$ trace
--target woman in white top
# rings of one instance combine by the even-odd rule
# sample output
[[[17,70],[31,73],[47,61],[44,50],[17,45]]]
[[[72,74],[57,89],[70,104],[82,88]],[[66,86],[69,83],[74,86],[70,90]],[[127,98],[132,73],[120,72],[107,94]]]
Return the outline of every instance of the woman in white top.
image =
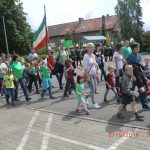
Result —
[[[89,86],[91,91],[91,97],[93,105],[93,107],[97,109],[101,108],[101,106],[100,106],[95,102],[94,97],[94,93],[98,91],[95,90],[97,90],[97,86],[96,75],[98,67],[98,64],[96,63],[95,56],[93,53],[94,48],[94,44],[92,43],[88,43],[87,46],[87,54],[84,55],[83,60],[83,66],[85,70],[85,74],[89,76],[90,78]]]
[[[123,75],[123,65],[126,64],[127,64],[124,58],[123,57],[122,52],[121,48],[122,50],[122,44],[120,43],[119,42],[116,46],[116,50],[113,55],[113,59],[115,63],[115,67],[116,71],[115,69],[116,77],[116,85],[114,85],[118,88],[117,89],[118,96],[120,96],[120,80]]]

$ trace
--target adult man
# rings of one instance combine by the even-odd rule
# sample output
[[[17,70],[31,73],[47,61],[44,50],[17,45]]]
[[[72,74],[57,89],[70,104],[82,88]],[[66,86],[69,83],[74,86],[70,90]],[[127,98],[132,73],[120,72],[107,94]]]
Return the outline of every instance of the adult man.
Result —
[[[129,42],[130,41],[126,40],[124,42],[124,47],[122,47],[122,53],[125,60],[126,60],[128,56],[132,51],[131,47],[129,46]]]
[[[75,53],[77,57],[76,58],[77,66],[78,66],[80,62],[80,65],[82,65],[81,60],[81,52],[79,48],[79,46],[80,45],[76,44]]]
[[[36,53],[34,49],[32,50],[31,51],[31,52],[28,56],[29,61],[32,61],[36,59],[37,57],[38,59],[38,54]]]
[[[23,74],[23,68],[21,64],[18,60],[19,60],[19,56],[17,55],[15,55],[14,57],[13,55],[12,62],[9,68],[11,69],[13,74],[15,78],[15,99],[17,102],[18,98],[18,88],[19,84],[20,84],[23,91],[24,95],[26,99],[26,101],[28,101],[32,98],[29,97],[29,92],[26,84],[25,81]]]
[[[63,77],[64,69],[65,62],[67,58],[67,54],[62,43],[60,43],[59,48],[59,50],[56,56],[56,60],[57,70],[58,70],[56,74],[57,79],[59,83],[60,89],[63,90],[62,81]]]
[[[70,56],[69,56],[72,60],[73,61],[72,64],[75,69],[76,67],[76,62],[77,56],[72,46],[70,49]]]

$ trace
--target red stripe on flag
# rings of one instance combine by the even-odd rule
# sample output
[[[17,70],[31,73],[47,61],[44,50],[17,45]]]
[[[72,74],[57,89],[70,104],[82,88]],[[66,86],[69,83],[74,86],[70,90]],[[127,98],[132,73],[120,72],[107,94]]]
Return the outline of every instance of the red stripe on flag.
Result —
[[[34,48],[36,51],[41,49],[44,48],[47,43],[48,40],[49,42],[49,37],[47,36],[45,36],[43,40],[35,47]]]

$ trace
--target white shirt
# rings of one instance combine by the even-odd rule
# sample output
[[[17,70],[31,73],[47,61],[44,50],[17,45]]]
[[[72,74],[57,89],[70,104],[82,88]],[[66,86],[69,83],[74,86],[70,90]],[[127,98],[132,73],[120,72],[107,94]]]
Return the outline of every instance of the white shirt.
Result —
[[[122,69],[123,67],[123,56],[116,51],[115,51],[113,55],[113,60],[115,60],[115,57],[118,58],[118,62],[117,60],[118,65],[118,69]],[[115,67],[116,67],[116,66],[115,65]]]
[[[35,59],[35,58],[39,58],[38,57],[37,53],[31,53],[28,55],[28,59],[31,61]]]
[[[98,65],[96,61],[95,56],[94,54],[90,55],[88,53],[84,55],[83,60],[83,65],[84,69],[86,69],[88,71],[89,75],[96,75],[96,73]]]
[[[4,78],[4,75],[6,75],[8,68],[6,64],[5,63],[1,63],[0,66],[0,78]]]

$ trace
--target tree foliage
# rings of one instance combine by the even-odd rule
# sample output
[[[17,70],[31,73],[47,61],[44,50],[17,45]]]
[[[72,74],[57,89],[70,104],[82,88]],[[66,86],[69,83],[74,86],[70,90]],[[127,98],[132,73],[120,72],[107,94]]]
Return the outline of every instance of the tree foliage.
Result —
[[[142,18],[142,9],[140,5],[140,0],[118,0],[118,3],[115,8],[115,11],[118,16],[121,31],[122,39],[130,39],[131,37],[135,39],[136,41],[140,42],[141,40],[142,29],[143,25]]]
[[[142,45],[139,46],[141,46],[141,50],[144,51],[150,52],[150,31],[146,31],[148,32],[143,32],[142,37]]]
[[[10,53],[15,53],[24,54],[28,51],[31,50],[32,44],[32,34],[31,29],[29,25],[26,21],[26,16],[27,14],[23,12],[23,10],[22,3],[16,0],[0,0],[0,16],[4,16],[8,42],[9,49]],[[6,45],[5,41],[4,30],[3,26],[2,17],[0,17],[0,53],[2,52],[6,53]]]

